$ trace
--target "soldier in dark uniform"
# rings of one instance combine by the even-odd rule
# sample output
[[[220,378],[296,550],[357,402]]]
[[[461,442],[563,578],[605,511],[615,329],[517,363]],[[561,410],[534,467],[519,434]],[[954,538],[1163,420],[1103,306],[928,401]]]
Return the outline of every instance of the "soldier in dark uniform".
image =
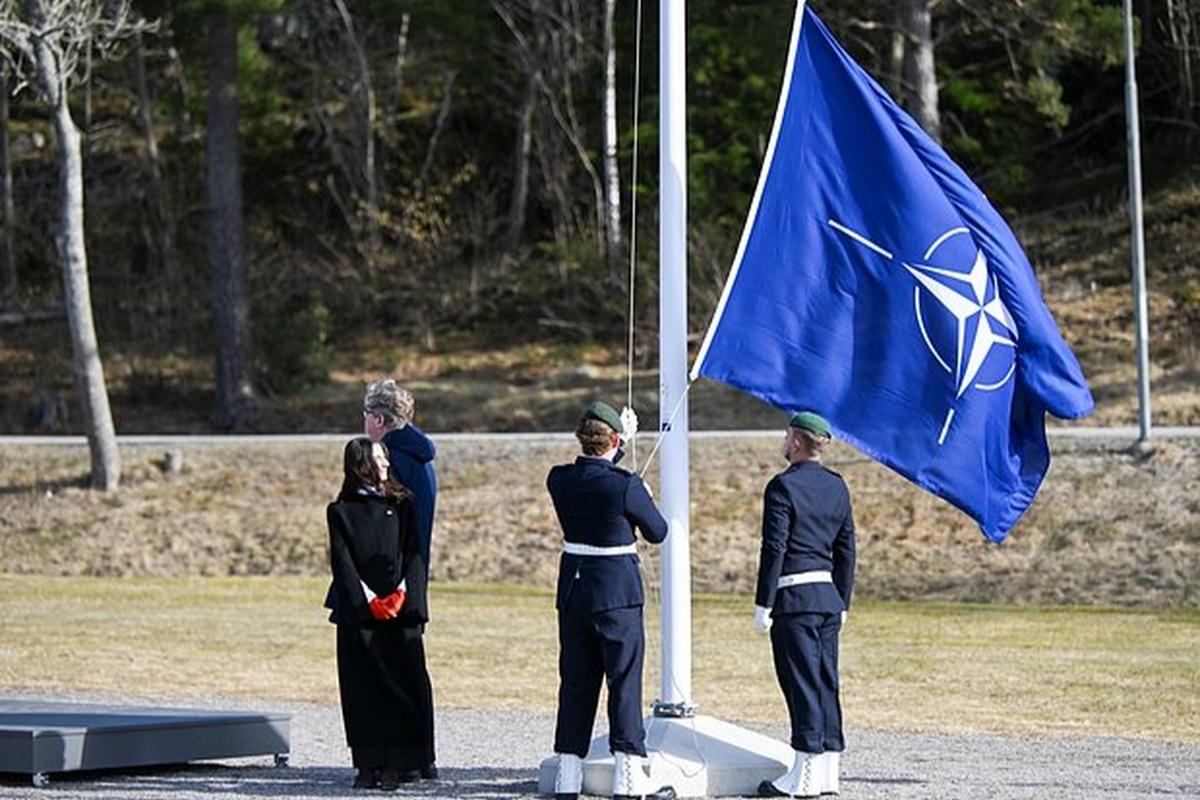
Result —
[[[773,781],[762,781],[759,796],[815,797],[824,794],[837,794],[840,754],[844,747],[838,687],[838,636],[850,604],[855,563],[855,535],[849,491],[840,475],[820,464],[821,453],[832,437],[828,422],[813,412],[802,412],[791,416],[783,450],[790,466],[769,482],[764,495],[761,555],[756,590],[755,626],[762,632],[770,631],[775,668],[789,711],[794,762],[788,773]]]
[[[638,476],[615,465],[625,427],[619,415],[607,404],[597,402],[587,407],[575,433],[583,451],[573,464],[555,466],[546,481],[565,538],[557,588],[560,687],[554,750],[560,756],[555,788],[558,800],[577,797],[582,787],[582,760],[588,752],[602,679],[608,682],[609,747],[615,758],[613,797],[674,798],[673,789],[652,790],[643,764],[646,755],[642,700],[644,642],[643,611],[644,597],[634,532],[635,526],[649,543],[661,543],[668,534],[668,524],[656,508],[647,487]]]

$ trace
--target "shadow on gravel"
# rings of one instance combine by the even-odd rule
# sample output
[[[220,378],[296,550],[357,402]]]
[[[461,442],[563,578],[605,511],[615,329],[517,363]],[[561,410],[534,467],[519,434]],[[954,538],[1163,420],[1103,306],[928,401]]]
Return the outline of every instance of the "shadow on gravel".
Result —
[[[413,793],[419,796],[485,798],[492,797],[537,796],[537,766],[526,769],[502,768],[440,768],[440,781],[432,784],[422,784]]]
[[[109,796],[123,790],[135,795],[168,798],[176,794],[204,797],[359,797],[387,796],[383,793],[357,790],[351,786],[354,770],[348,767],[291,767],[284,769],[256,766],[227,766],[216,764],[183,764],[121,770],[83,771],[50,774],[50,787],[76,795],[95,793]],[[460,768],[442,767],[439,781],[408,784],[389,796],[422,797],[456,797],[477,799],[537,796],[536,768],[522,769]],[[0,787],[30,786],[30,776],[0,772]]]
[[[929,783],[928,780],[913,778],[879,778],[857,777],[850,775],[843,775],[841,778],[841,783],[846,784],[866,784],[887,786],[888,785],[921,785]]]
[[[175,794],[209,797],[272,797],[294,795],[311,795],[335,797],[353,797],[363,795],[351,788],[352,771],[346,768],[324,767],[304,767],[281,769],[259,766],[228,766],[216,764],[176,764],[131,769],[53,773],[49,776],[51,790],[56,789],[76,795],[95,793],[109,796],[118,791],[127,791],[133,794],[167,798]],[[25,776],[5,776],[4,785],[29,785],[29,778]],[[19,782],[6,780],[11,777],[20,778]]]

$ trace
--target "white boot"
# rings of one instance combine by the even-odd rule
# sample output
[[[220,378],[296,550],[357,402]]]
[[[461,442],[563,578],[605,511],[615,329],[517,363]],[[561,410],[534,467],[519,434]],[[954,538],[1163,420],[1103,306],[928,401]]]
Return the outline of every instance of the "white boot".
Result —
[[[822,795],[839,795],[840,752],[828,751],[812,757],[813,765],[813,774],[815,789]]]
[[[619,798],[643,798],[657,800],[665,800],[676,797],[672,787],[658,787],[654,786],[647,772],[644,757],[637,755],[618,751],[613,753],[614,759],[614,774],[612,795],[615,800]]]
[[[576,797],[580,794],[582,787],[582,759],[576,754],[558,754],[559,761],[555,779],[555,796],[561,800],[572,797]]]
[[[807,753],[802,751],[794,751],[794,762],[788,773],[771,782],[774,788],[786,796],[804,798],[818,797],[820,793],[816,772],[820,755]]]

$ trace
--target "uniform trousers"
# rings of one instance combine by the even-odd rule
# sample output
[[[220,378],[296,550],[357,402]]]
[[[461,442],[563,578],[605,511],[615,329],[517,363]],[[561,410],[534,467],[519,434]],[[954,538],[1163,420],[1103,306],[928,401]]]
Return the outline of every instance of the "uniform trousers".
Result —
[[[607,679],[610,751],[646,756],[642,709],[642,683],[644,647],[643,608],[636,606],[589,612],[571,601],[559,611],[560,685],[554,752],[587,757],[602,679]]]
[[[841,626],[840,614],[802,613],[773,617],[770,633],[776,674],[787,704],[791,725],[791,745],[794,750],[810,753],[844,750],[841,710],[838,691],[838,638]]]

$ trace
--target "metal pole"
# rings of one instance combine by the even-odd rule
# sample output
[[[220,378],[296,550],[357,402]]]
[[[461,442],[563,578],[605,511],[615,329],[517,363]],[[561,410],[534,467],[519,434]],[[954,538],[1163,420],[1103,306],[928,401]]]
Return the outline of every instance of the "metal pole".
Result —
[[[1131,229],[1131,265],[1133,278],[1138,389],[1138,408],[1139,441],[1145,442],[1149,437],[1151,430],[1148,341],[1148,308],[1145,283],[1144,234],[1140,153],[1140,131],[1138,115],[1138,95],[1136,79],[1132,0],[1124,0],[1124,37],[1126,60],[1126,80],[1125,84]]]
[[[689,463],[688,440],[686,317],[687,313],[686,260],[686,238],[685,13],[685,0],[660,2],[660,430],[662,438],[660,464],[661,509],[671,528],[662,551],[662,687],[655,715],[676,716],[691,713],[691,598],[689,552]]]

